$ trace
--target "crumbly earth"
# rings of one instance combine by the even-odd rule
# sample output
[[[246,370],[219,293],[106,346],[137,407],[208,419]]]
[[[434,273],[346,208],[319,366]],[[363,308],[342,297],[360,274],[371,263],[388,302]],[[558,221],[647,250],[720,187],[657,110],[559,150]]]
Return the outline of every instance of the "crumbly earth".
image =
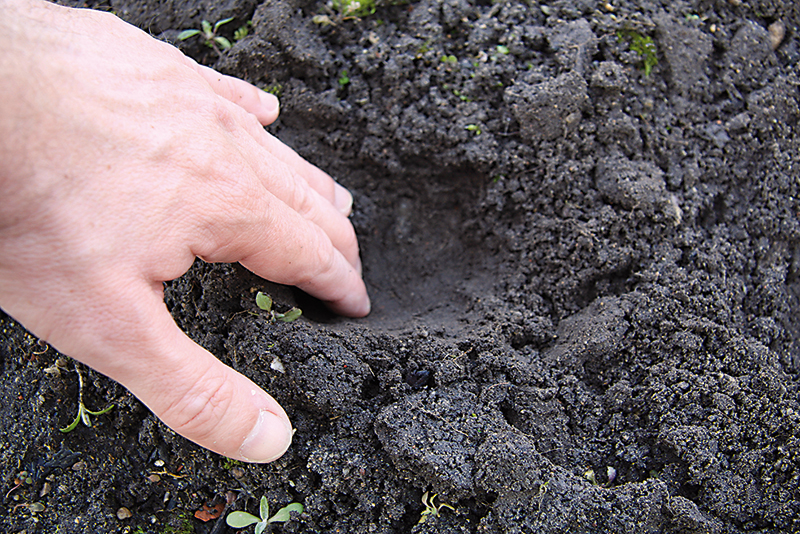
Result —
[[[194,0],[170,2],[110,0],[92,7],[106,9],[166,40],[176,41],[177,31],[234,16],[219,32],[232,40],[234,30],[252,21],[249,34],[220,56],[195,36],[179,45],[197,60],[281,94],[282,118],[269,130],[351,189],[373,314],[359,321],[334,317],[304,294],[264,282],[238,266],[197,264],[187,275],[169,285],[166,300],[177,322],[192,338],[275,395],[297,426],[293,447],[270,466],[237,465],[176,436],[117,384],[85,368],[84,401],[89,409],[115,408],[68,433],[58,432],[75,418],[78,384],[72,362],[43,347],[9,317],[2,317],[1,531],[5,532],[224,533],[229,509],[257,510],[257,500],[265,494],[274,509],[297,500],[306,512],[273,532],[317,533],[771,533],[800,531],[800,188],[798,4],[793,0],[556,0],[546,3],[529,0],[376,0],[374,12],[353,18],[315,0]],[[280,309],[299,304],[305,316],[295,323],[270,323],[253,301],[258,290],[271,293]],[[421,522],[424,492],[449,505]],[[227,507],[219,518],[201,522],[194,512],[220,503]]]

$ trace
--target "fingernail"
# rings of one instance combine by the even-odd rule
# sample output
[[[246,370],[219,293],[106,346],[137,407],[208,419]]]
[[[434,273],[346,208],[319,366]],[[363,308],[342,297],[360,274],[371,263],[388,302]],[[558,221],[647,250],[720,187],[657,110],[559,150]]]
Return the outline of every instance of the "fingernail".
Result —
[[[280,104],[278,98],[274,95],[265,91],[261,91],[260,95],[260,99],[263,106],[268,113],[273,113],[279,111]]]
[[[239,449],[239,453],[244,460],[254,463],[266,463],[276,460],[284,454],[292,442],[292,429],[285,419],[267,410],[261,410],[257,421],[252,431],[244,441]]]
[[[351,213],[353,202],[352,194],[345,188],[337,183],[334,183],[334,206],[343,214],[347,216]]]

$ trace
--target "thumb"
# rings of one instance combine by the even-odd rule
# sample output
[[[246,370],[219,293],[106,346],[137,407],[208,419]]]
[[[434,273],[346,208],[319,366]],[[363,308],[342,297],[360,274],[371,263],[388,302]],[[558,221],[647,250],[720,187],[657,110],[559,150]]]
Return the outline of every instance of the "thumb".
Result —
[[[138,313],[135,304],[128,306],[125,313],[125,334],[109,340],[103,357],[84,362],[124,385],[146,405],[168,426],[184,437],[208,449],[228,457],[248,462],[270,462],[280,457],[290,446],[292,435],[292,426],[285,412],[274,399],[246,377],[226,366],[210,353],[195,343],[177,327],[163,302],[159,283],[158,290],[145,292],[145,301]]]

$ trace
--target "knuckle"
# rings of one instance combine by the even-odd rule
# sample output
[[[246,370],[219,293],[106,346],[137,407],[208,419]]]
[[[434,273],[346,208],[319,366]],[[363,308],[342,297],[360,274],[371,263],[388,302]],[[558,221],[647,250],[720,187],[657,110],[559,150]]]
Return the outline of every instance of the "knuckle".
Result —
[[[326,273],[330,273],[334,269],[337,262],[337,253],[324,232],[321,228],[312,225],[313,230],[312,237],[308,241],[308,246],[312,247],[307,261],[302,268],[296,271],[294,279],[288,283],[291,285],[295,285],[302,288],[314,284],[316,280]]]
[[[344,235],[342,239],[342,250],[357,255],[359,250],[358,239],[352,224],[348,221],[345,227]]]
[[[231,103],[222,97],[219,97],[214,99],[212,104],[210,105],[209,110],[216,122],[228,131],[235,131],[238,125],[238,122]]]
[[[313,215],[316,208],[315,198],[312,189],[306,180],[299,176],[295,175],[293,181],[295,185],[292,192],[292,207],[302,216],[307,219],[313,218]]]
[[[209,371],[192,385],[190,389],[179,399],[161,414],[161,418],[175,431],[185,436],[190,436],[194,439],[202,439],[213,432],[216,427],[223,421],[230,408],[233,397],[234,387],[228,373]]]

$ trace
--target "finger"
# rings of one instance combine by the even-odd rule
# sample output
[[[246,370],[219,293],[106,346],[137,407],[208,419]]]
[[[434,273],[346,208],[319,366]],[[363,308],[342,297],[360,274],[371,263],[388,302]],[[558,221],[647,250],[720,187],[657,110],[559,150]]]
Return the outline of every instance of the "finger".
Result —
[[[351,213],[353,202],[352,194],[345,188],[339,184],[329,175],[300,156],[293,150],[260,127],[256,127],[249,121],[244,120],[240,123],[252,137],[267,151],[281,161],[298,176],[303,178],[311,188],[332,205],[342,214],[346,217]]]
[[[291,444],[292,428],[289,419],[276,401],[247,378],[224,365],[210,353],[193,342],[176,326],[164,304],[160,284],[150,286],[142,280],[127,294],[125,310],[116,309],[103,317],[112,317],[111,324],[105,324],[99,341],[93,344],[94,350],[72,352],[86,363],[124,385],[146,405],[168,426],[187,439],[222,455],[248,462],[269,462],[281,456]],[[118,299],[125,291],[117,287],[115,292]],[[83,339],[92,339],[92,335],[84,335]]]
[[[208,67],[200,65],[190,58],[186,58],[187,64],[197,72],[211,87],[214,92],[256,116],[261,125],[268,125],[275,121],[279,114],[279,101],[275,95],[259,89],[251,84],[240,79],[222,74]]]
[[[254,172],[254,176],[259,186],[251,195],[266,194],[273,196],[307,220],[323,230],[335,248],[341,252],[347,260],[361,274],[361,268],[357,238],[351,222],[316,190],[294,168],[264,152],[263,148],[253,139],[245,133],[239,141],[243,148],[242,155]],[[219,193],[229,199],[230,187]],[[244,179],[240,175],[239,182]]]
[[[195,240],[190,244],[191,253],[210,262],[239,262],[260,277],[282,284],[296,286],[324,302],[335,312],[346,316],[361,317],[369,314],[370,304],[365,285],[360,275],[360,262],[357,257],[350,262],[333,244],[327,233],[267,191],[249,195],[245,189],[234,203],[227,196],[225,206],[236,205],[236,210],[218,208],[216,212],[207,210],[191,234]],[[231,193],[224,190],[221,194]]]

